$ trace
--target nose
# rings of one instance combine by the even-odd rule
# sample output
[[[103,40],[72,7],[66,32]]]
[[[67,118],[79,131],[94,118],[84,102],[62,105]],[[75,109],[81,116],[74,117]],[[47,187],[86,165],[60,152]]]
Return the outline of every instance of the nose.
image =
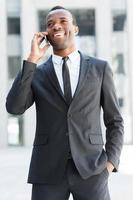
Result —
[[[55,23],[53,27],[53,30],[56,31],[61,29],[62,27],[60,23]]]

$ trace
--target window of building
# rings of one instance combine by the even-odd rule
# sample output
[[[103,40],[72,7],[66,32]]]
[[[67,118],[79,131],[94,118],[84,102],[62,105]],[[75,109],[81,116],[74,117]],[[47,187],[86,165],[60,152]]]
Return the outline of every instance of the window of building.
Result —
[[[120,54],[117,54],[115,58],[117,63],[116,73],[125,75],[124,62],[124,57],[122,53],[118,53]]]
[[[19,56],[9,56],[8,59],[8,73],[9,79],[14,79],[14,78],[20,69],[21,65],[21,57]]]
[[[124,11],[114,11],[113,14],[113,30],[116,31],[123,31],[125,27],[126,15]]]
[[[94,9],[90,9],[88,10],[71,10],[71,11],[74,15],[76,17],[77,23],[79,27],[79,34],[77,35],[81,36],[86,35],[94,36],[95,34],[95,11]]]
[[[22,145],[24,144],[23,137],[23,118],[22,116],[18,116],[16,117],[12,115],[9,115],[8,120],[8,144],[11,145]]]
[[[132,118],[130,110],[130,101],[129,94],[130,94],[129,69],[130,66],[128,62],[128,45],[127,24],[127,18],[126,1],[124,0],[119,0],[119,7],[116,0],[112,0],[116,3],[113,5],[112,12],[112,23],[113,21],[112,28],[112,63],[114,74],[114,80],[115,82],[117,95],[123,118],[126,119],[124,125],[125,132],[124,143],[128,144],[132,142],[132,133],[131,120]]]
[[[125,63],[124,58],[124,54],[122,53],[117,53],[113,58],[114,75],[115,84],[116,86],[118,99],[120,107],[123,108],[125,105],[124,106],[126,91],[125,92],[126,87],[125,89],[126,83],[126,74],[124,66]]]
[[[119,106],[122,107],[124,106],[124,98],[118,98]]]
[[[8,34],[20,34],[20,18],[18,17],[8,17],[7,20],[8,30]]]

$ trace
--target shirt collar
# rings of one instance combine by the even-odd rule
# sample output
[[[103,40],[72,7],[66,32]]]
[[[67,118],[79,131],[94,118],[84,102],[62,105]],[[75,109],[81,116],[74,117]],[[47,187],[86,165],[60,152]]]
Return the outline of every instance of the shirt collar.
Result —
[[[75,62],[75,60],[79,59],[79,55],[80,56],[78,51],[76,49],[75,51],[68,55],[70,62],[73,62],[71,63]],[[54,64],[56,64],[61,65],[62,63],[62,57],[54,54],[52,56],[52,60]]]

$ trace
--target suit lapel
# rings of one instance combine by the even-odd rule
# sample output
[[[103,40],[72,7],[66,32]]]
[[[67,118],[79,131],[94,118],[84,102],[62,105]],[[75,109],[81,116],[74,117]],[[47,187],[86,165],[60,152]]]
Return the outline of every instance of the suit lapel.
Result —
[[[80,69],[79,78],[76,90],[74,94],[73,99],[74,101],[74,99],[78,94],[82,87],[87,75],[90,68],[89,65],[91,63],[88,62],[90,58],[89,57],[84,55],[80,52],[79,51],[80,55]]]
[[[90,58],[89,57],[84,55],[80,52],[79,51],[80,55],[80,69],[79,78],[76,90],[75,91],[72,102],[73,102],[76,97],[83,86],[85,80],[87,75],[90,68],[89,65],[91,64],[88,62]],[[66,99],[65,101],[64,95],[62,91],[56,75],[52,61],[52,55],[45,64],[45,65],[44,69],[47,74],[47,75],[53,86],[56,90],[64,102],[67,104]]]
[[[52,55],[45,64],[45,68],[44,69],[47,74],[47,75],[53,86],[64,101],[66,102],[64,96],[64,95],[61,88],[57,77],[55,72],[52,60]]]

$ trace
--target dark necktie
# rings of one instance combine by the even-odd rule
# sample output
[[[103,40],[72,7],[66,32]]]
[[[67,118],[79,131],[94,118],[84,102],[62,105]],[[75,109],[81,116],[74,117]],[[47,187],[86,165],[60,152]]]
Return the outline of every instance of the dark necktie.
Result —
[[[66,61],[67,63],[68,57],[63,57],[65,58],[61,58],[63,59],[62,72],[63,79],[64,89],[64,96],[68,104],[69,106],[72,100],[71,86],[70,81],[69,71]]]

